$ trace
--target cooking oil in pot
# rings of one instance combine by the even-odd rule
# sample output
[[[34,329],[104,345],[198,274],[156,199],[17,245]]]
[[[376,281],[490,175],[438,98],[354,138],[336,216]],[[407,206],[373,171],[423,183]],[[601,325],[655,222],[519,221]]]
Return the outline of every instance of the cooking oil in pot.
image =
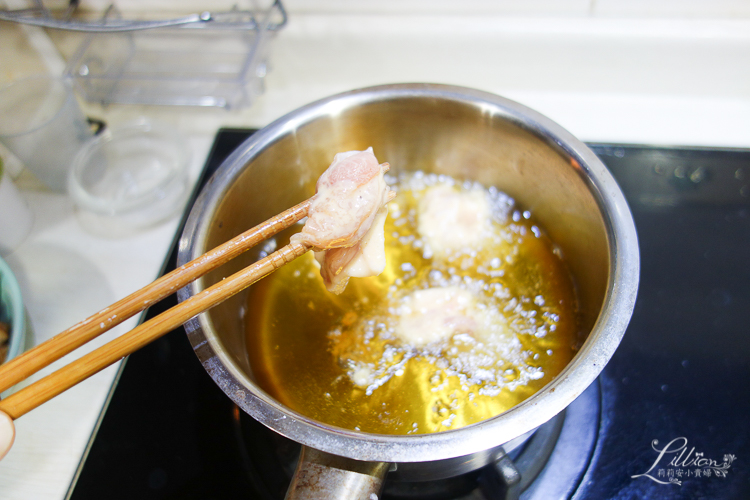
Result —
[[[390,204],[385,230],[387,267],[378,277],[352,280],[340,296],[326,292],[312,254],[306,254],[250,288],[246,318],[248,352],[256,381],[267,392],[290,409],[330,425],[377,434],[420,434],[460,428],[500,414],[531,396],[557,375],[572,358],[580,340],[574,284],[559,252],[530,213],[517,207],[512,199],[498,190],[419,171],[388,179],[399,195]]]

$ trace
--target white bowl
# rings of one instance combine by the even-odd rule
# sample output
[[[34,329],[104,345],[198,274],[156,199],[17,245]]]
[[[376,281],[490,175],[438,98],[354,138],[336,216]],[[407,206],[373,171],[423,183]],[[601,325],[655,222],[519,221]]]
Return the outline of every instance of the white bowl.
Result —
[[[164,125],[141,119],[106,131],[86,144],[76,156],[69,174],[69,192],[77,206],[79,219],[86,228],[98,234],[109,236],[123,236],[151,227],[172,217],[181,207],[188,194],[187,177],[187,167],[191,156],[189,144],[177,131]]]

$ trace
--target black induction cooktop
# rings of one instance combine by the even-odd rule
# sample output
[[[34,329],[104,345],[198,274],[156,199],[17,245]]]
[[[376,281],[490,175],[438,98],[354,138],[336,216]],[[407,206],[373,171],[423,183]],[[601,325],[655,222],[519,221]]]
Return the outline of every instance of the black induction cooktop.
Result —
[[[595,384],[565,417],[570,424],[576,412],[584,415],[593,430],[585,441],[583,453],[570,453],[563,430],[551,459],[540,465],[540,477],[521,493],[521,498],[628,499],[750,499],[750,326],[750,150],[590,144],[620,184],[634,214],[641,252],[641,281],[634,313],[623,342]],[[181,327],[130,356],[123,366],[68,496],[73,499],[105,498],[172,499],[284,498],[297,446],[269,431],[239,410],[215,385],[195,357]],[[509,493],[479,472],[447,482],[385,489],[384,498],[500,498]],[[223,161],[253,130],[222,129],[218,134],[204,170],[201,186]],[[545,490],[545,485],[564,475],[570,483],[565,489]],[[149,318],[175,304],[173,296],[149,310]],[[176,242],[164,268],[166,272],[175,267]]]

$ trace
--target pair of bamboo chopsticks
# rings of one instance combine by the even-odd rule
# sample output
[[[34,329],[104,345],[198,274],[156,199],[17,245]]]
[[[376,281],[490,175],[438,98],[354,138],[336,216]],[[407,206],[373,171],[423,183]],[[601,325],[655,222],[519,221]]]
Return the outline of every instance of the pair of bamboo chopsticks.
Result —
[[[191,282],[232,259],[264,240],[299,221],[307,215],[311,200],[309,199],[260,224],[186,264],[19,356],[0,366],[0,392],[4,391],[60,358]],[[280,267],[307,252],[311,247],[298,243],[288,245],[201,292],[43,378],[0,401],[0,409],[14,419],[19,417],[108,366],[172,330],[196,315],[211,308],[248,287]]]

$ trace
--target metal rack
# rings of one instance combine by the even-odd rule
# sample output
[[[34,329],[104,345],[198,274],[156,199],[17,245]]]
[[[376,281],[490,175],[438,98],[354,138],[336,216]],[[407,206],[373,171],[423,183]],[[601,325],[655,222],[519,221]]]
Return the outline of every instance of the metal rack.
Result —
[[[227,108],[239,108],[249,105],[262,90],[267,67],[268,48],[273,35],[287,23],[287,14],[280,0],[276,0],[267,10],[232,10],[224,12],[206,12],[165,20],[125,20],[112,5],[99,21],[77,21],[70,18],[75,5],[60,17],[55,17],[37,0],[35,8],[12,11],[0,11],[0,19],[48,28],[86,33],[86,37],[67,65],[66,74],[71,77],[77,90],[85,100],[106,105],[116,103],[137,104],[208,106]]]
[[[77,21],[72,19],[72,15],[75,11],[77,6],[77,0],[71,0],[69,7],[61,16],[55,17],[43,4],[41,0],[34,0],[35,7],[25,9],[0,11],[0,20],[14,22],[47,28],[92,33],[107,33],[127,31],[135,31],[169,27],[208,27],[226,29],[258,29],[261,25],[257,19],[259,12],[238,9],[226,12],[213,12],[206,11],[177,18],[153,21],[147,20],[125,20],[118,18],[113,18],[111,14],[116,9],[112,4],[100,21]],[[270,24],[266,27],[270,31],[276,31],[282,28],[287,22],[286,12],[280,1],[276,0],[270,9],[276,8],[281,16],[281,20]]]

